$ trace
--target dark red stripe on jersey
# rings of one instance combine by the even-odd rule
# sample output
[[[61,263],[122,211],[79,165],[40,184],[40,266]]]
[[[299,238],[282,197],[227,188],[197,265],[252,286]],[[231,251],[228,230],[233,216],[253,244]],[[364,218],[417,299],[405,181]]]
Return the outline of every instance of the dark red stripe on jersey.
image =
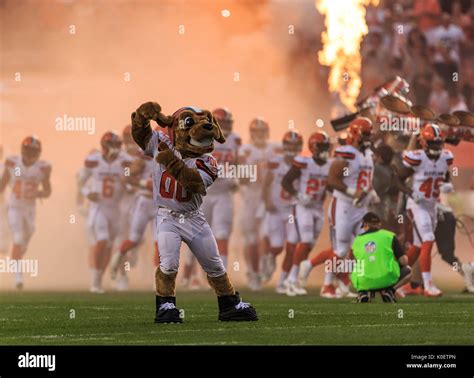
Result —
[[[354,153],[346,152],[335,151],[335,156],[341,157],[345,159],[355,160],[355,155]]]
[[[421,164],[421,160],[417,160],[409,158],[408,156],[404,156],[403,159],[408,163],[411,165],[416,166]]]
[[[241,138],[235,138],[235,141],[236,145],[240,146],[242,143]]]
[[[279,163],[275,162],[268,162],[268,168],[271,169],[275,169],[279,167]]]
[[[5,163],[6,167],[11,168],[15,167],[16,166],[14,161],[12,160],[7,159]]]
[[[197,168],[202,170],[208,174],[212,179],[214,182],[217,178],[217,174],[213,173],[204,163],[202,160],[196,160],[196,166]]]
[[[332,221],[331,225],[334,226],[335,226],[336,222],[336,206],[337,198],[333,197],[331,203],[331,219]]]
[[[307,167],[307,163],[303,163],[295,161],[294,160],[292,166],[298,169],[305,169]]]
[[[98,161],[96,161],[86,160],[85,163],[85,167],[88,168],[94,168],[98,166]]]
[[[448,160],[447,158],[447,163],[448,165],[452,165],[453,161],[453,158],[449,158]]]

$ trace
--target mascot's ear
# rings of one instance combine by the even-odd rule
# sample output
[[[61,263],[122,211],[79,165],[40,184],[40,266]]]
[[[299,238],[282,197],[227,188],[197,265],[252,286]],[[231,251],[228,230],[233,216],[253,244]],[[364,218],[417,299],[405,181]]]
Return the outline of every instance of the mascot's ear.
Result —
[[[222,144],[225,143],[226,139],[224,136],[222,131],[216,118],[212,115],[212,120],[214,125],[215,125],[217,132],[217,136],[214,137],[216,141]]]

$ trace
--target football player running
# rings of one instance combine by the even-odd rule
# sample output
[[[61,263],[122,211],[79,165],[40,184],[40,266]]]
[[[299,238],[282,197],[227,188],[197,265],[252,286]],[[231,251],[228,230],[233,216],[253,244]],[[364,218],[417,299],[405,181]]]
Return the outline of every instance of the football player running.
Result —
[[[453,162],[453,155],[451,151],[443,148],[444,141],[440,127],[433,123],[428,123],[421,128],[419,139],[421,149],[405,151],[403,155],[403,167],[399,171],[400,180],[405,180],[412,176],[411,194],[407,202],[407,211],[413,223],[413,231],[414,241],[407,253],[411,265],[419,258],[424,288],[424,295],[430,297],[439,297],[443,293],[432,283],[431,268],[431,252],[435,237],[434,233],[436,228],[437,220],[436,208],[439,201],[440,192],[447,193],[454,191],[450,178],[449,169]]]
[[[251,142],[242,146],[239,152],[239,164],[245,164],[249,166],[255,166],[257,174],[253,181],[251,178],[240,178],[242,201],[240,219],[240,226],[244,240],[244,253],[247,264],[247,271],[248,285],[251,290],[261,290],[261,278],[259,272],[260,263],[259,260],[259,242],[262,236],[261,228],[265,210],[264,212],[263,194],[262,189],[267,165],[269,160],[274,154],[278,152],[278,148],[273,144],[269,143],[269,124],[261,118],[255,118],[250,125],[250,136]]]
[[[298,279],[299,269],[300,263],[307,257],[317,240],[321,231],[323,225],[324,217],[323,205],[326,194],[328,175],[331,162],[329,158],[329,151],[331,146],[330,139],[326,132],[322,131],[317,131],[311,135],[308,141],[308,147],[312,154],[312,157],[296,157],[291,168],[282,180],[283,189],[292,195],[297,200],[296,211],[296,225],[300,239],[298,243],[293,257],[291,269],[287,279],[284,284],[286,288],[286,294],[290,296],[303,295],[307,294],[305,289],[300,283]],[[295,180],[299,182],[297,190],[294,188]]]
[[[286,242],[286,255],[284,259],[280,279],[276,289],[277,292],[282,292],[283,283],[287,276],[291,266],[289,262],[291,261],[298,239],[295,223],[295,199],[280,185],[285,174],[290,170],[295,158],[302,152],[303,138],[296,130],[292,130],[285,133],[282,141],[283,155],[279,154],[270,159],[268,163],[268,170],[265,177],[263,185],[263,195],[266,213],[265,216],[265,228],[269,242],[269,246],[262,258],[262,266],[261,273],[263,282],[269,281],[276,268],[276,257],[282,252]]]
[[[7,206],[8,206],[7,214],[13,240],[12,255],[12,260],[21,260],[24,255],[35,228],[36,199],[48,198],[51,194],[51,185],[50,181],[51,169],[50,163],[39,159],[42,151],[41,143],[37,137],[33,136],[28,136],[21,142],[21,156],[11,156],[6,158],[3,174],[0,180],[0,195],[9,183],[11,191]],[[22,272],[16,272],[16,286],[19,290],[23,288],[23,279]]]
[[[7,217],[7,210],[5,202],[4,194],[0,192],[0,256],[6,255],[9,243],[9,235]],[[4,173],[3,154],[3,146],[0,145],[0,173]]]
[[[333,191],[333,196],[329,206],[328,215],[330,226],[332,249],[328,249],[321,252],[311,260],[306,260],[301,263],[301,281],[305,283],[310,272],[313,267],[333,258],[342,259],[346,258],[350,250],[353,238],[361,231],[361,221],[367,210],[370,201],[378,202],[378,197],[372,188],[373,164],[371,147],[372,129],[372,123],[369,118],[359,117],[350,123],[344,145],[335,148],[335,157],[331,164],[328,179],[328,185]],[[349,289],[348,271],[338,275],[339,287],[337,293],[333,283],[335,267],[333,269],[325,274],[324,284],[321,290],[321,296],[328,298],[338,298],[342,296],[353,296]]]
[[[101,151],[92,153],[86,158],[79,182],[83,196],[90,201],[87,223],[94,247],[92,252],[91,263],[92,278],[90,291],[94,293],[103,293],[102,282],[103,274],[109,262],[112,246],[119,232],[120,200],[125,190],[124,179],[131,163],[130,156],[121,150],[122,142],[118,134],[108,130],[101,138]],[[88,185],[89,178],[92,182]]]
[[[132,186],[137,197],[136,204],[133,206],[130,225],[127,237],[120,245],[119,250],[111,259],[111,278],[118,280],[117,289],[121,291],[128,289],[128,281],[125,268],[125,263],[128,257],[131,267],[136,263],[136,252],[137,248],[142,241],[147,225],[152,223],[156,216],[156,209],[153,202],[152,193],[152,158],[143,154],[132,161],[130,167],[130,175],[125,177],[125,183]]]

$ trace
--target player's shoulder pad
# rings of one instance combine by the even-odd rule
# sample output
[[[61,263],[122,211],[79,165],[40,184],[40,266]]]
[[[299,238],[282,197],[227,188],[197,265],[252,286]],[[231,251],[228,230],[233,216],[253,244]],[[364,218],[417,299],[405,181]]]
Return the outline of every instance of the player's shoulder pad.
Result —
[[[217,161],[213,155],[209,154],[205,154],[197,158],[196,157],[195,164],[197,169],[201,170],[206,173],[211,177],[213,181],[217,179],[218,173],[218,165]]]
[[[38,162],[39,168],[42,172],[46,174],[50,174],[52,169],[50,162],[43,160],[41,160]]]
[[[308,160],[306,157],[302,156],[296,156],[293,161],[292,166],[293,167],[299,169],[305,169],[308,165]]]
[[[341,145],[343,146],[338,146],[335,150],[334,155],[335,157],[342,158],[348,160],[354,160],[356,156],[356,152],[357,150],[351,145]]]
[[[94,151],[88,155],[85,160],[84,166],[86,167],[84,168],[94,168],[98,166],[101,158],[101,153],[98,151]]]
[[[5,162],[5,166],[8,168],[12,168],[17,167],[20,161],[20,157],[18,156],[7,156]]]
[[[419,166],[422,162],[422,151],[420,150],[407,150],[403,152],[403,163],[408,166],[411,167],[415,167]]]
[[[453,153],[449,150],[447,149],[443,149],[442,153],[442,157],[446,160],[447,164],[450,165],[453,163],[454,157]]]

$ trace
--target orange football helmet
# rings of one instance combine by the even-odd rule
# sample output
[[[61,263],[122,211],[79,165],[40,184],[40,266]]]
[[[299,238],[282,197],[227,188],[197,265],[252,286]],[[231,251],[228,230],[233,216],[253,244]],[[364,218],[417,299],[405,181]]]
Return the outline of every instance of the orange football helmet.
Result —
[[[227,137],[232,131],[233,126],[233,122],[234,122],[232,113],[226,108],[218,108],[212,111],[212,113],[218,122],[219,125],[225,137]]]
[[[101,143],[102,151],[104,155],[110,158],[116,158],[120,152],[122,141],[118,134],[112,131],[108,131],[101,137]]]
[[[323,131],[317,131],[310,136],[308,142],[308,147],[314,157],[326,161],[329,157],[329,151],[331,144],[330,139],[327,133]]]
[[[443,146],[444,141],[443,136],[441,129],[437,124],[433,123],[428,123],[423,126],[420,132],[419,141],[421,146],[425,151],[428,156],[436,158],[440,156]]]
[[[250,124],[250,137],[253,143],[257,145],[264,145],[269,137],[269,126],[267,122],[260,117],[259,117],[252,120]]]
[[[372,135],[372,122],[369,118],[365,117],[358,117],[350,122],[347,133],[348,135],[346,141],[347,144],[350,144],[358,148],[362,146],[366,148],[370,147],[371,143],[370,139]]]
[[[301,135],[295,130],[290,130],[285,133],[283,137],[282,143],[283,147],[284,155],[294,157],[300,154],[302,150],[303,143],[303,139]]]
[[[21,153],[23,162],[27,165],[31,165],[35,163],[39,159],[41,152],[42,148],[41,143],[36,136],[28,136],[22,141],[21,146]]]

